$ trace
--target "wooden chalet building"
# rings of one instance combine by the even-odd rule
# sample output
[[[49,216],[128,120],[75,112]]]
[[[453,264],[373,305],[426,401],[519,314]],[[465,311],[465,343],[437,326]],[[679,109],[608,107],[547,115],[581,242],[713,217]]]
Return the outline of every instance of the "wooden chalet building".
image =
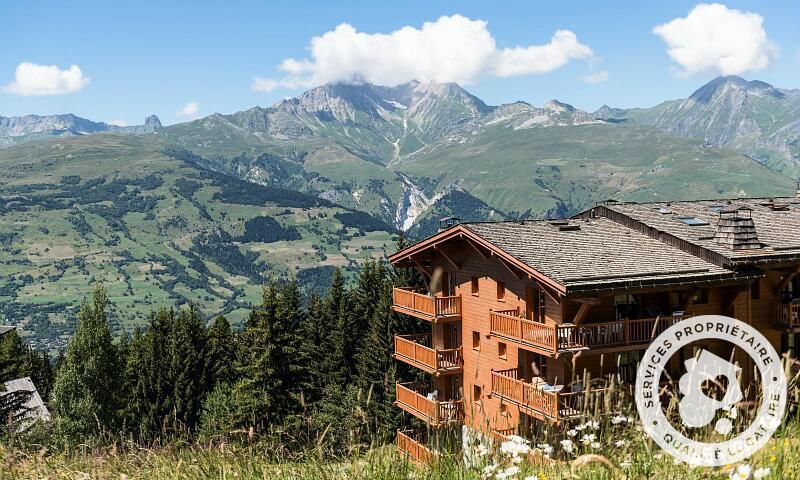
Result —
[[[603,378],[613,377],[632,384],[640,357],[655,334],[691,315],[724,314],[757,326],[779,351],[797,357],[800,340],[800,188],[796,197],[653,203],[604,202],[567,220],[485,222],[454,224],[390,257],[393,265],[416,268],[424,275],[427,291],[395,288],[392,309],[431,323],[430,335],[396,335],[394,357],[431,375],[428,383],[397,385],[397,406],[435,428],[460,425],[488,434],[507,434],[550,422],[565,422],[579,415],[588,390],[602,395]],[[398,432],[398,447],[417,460],[424,461],[435,455],[414,432]],[[674,372],[698,347],[693,345],[671,359],[670,369]],[[730,357],[730,348],[700,345],[725,358]],[[598,383],[582,385],[589,374]],[[750,358],[736,358],[745,366]]]

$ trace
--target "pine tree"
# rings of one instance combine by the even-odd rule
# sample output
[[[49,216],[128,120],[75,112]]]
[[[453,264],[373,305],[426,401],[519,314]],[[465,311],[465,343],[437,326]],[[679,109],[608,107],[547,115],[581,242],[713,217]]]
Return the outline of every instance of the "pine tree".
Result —
[[[93,302],[84,301],[80,311],[75,333],[68,346],[66,355],[53,388],[52,400],[58,415],[58,425],[64,434],[80,438],[95,436],[105,431],[116,431],[119,422],[118,393],[120,376],[120,367],[115,346],[112,340],[106,315],[107,299],[103,285],[98,285],[93,294]]]
[[[171,357],[169,347],[174,316],[174,310],[163,309],[150,314],[147,332],[136,331],[130,344],[125,369],[129,395],[126,411],[126,417],[135,434],[143,439],[151,439],[164,431],[172,411]]]
[[[305,400],[310,403],[317,402],[321,397],[323,389],[329,380],[323,367],[327,360],[332,355],[332,350],[326,350],[326,346],[329,342],[331,331],[327,329],[324,320],[324,305],[322,299],[314,291],[309,298],[306,313],[302,320],[301,330],[302,334],[301,349],[304,360],[309,367],[306,373],[308,384],[305,391]]]
[[[240,403],[239,408],[239,422],[261,428],[294,420],[294,415],[299,412],[301,392],[305,382],[302,371],[299,331],[301,314],[299,290],[296,282],[290,282],[279,289],[273,282],[264,289],[263,304],[253,309],[248,322],[248,327],[242,332],[237,366],[242,379],[236,385],[234,394]]]
[[[235,356],[234,345],[234,336],[228,321],[223,315],[218,316],[207,330],[208,344],[208,364],[209,386],[212,390],[218,383],[227,383],[229,386],[235,383],[234,373],[233,369]]]
[[[357,358],[360,350],[364,349],[364,339],[370,329],[370,322],[373,317],[384,292],[385,281],[387,272],[385,268],[380,262],[370,261],[364,264],[360,272],[355,289],[351,293],[351,301],[343,330],[344,334],[344,361],[352,379],[356,372]]]
[[[389,432],[393,431],[396,425],[397,416],[393,406],[395,383],[395,363],[392,358],[394,344],[393,337],[395,332],[394,315],[391,310],[392,298],[391,284],[386,277],[381,283],[382,293],[373,312],[369,326],[369,330],[364,340],[362,349],[358,352],[357,361],[357,373],[355,384],[363,392],[367,392],[365,409],[368,414],[368,418],[374,423],[376,432],[380,435],[384,436]]]
[[[0,337],[0,383],[10,380],[30,375],[30,369],[29,350],[24,343],[16,330],[13,330]]]
[[[169,371],[170,376],[169,381],[172,391],[172,413],[175,419],[191,431],[196,427],[199,417],[201,405],[208,392],[206,333],[198,311],[191,305],[188,310],[183,310],[174,318],[171,326],[169,350],[171,359]]]

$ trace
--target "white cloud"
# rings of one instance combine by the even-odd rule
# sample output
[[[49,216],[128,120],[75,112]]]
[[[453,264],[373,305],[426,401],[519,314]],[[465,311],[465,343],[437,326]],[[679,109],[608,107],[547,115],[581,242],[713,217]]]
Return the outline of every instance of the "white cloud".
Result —
[[[609,76],[608,72],[606,70],[602,70],[582,76],[581,75],[581,80],[586,83],[591,84],[596,84],[604,82],[608,80]]]
[[[439,82],[475,83],[482,76],[504,77],[546,73],[561,67],[573,59],[589,59],[594,54],[589,47],[580,43],[572,31],[558,29],[546,45],[498,49],[486,21],[469,19],[460,15],[444,16],[433,22],[425,22],[421,28],[406,26],[388,34],[359,32],[349,24],[340,24],[333,30],[311,39],[309,48],[310,58],[299,59],[287,58],[277,68],[286,75],[279,79],[256,77],[252,86],[255,91],[270,91],[279,87],[291,88],[310,87],[331,82],[357,82],[364,81],[384,85],[395,85],[413,80]]]
[[[123,126],[128,126],[128,122],[123,119],[114,119],[107,122],[106,123],[110,125],[120,126],[125,127]]]
[[[199,103],[195,102],[189,102],[181,109],[176,113],[181,116],[185,116],[189,117],[194,116],[198,113],[199,109]]]
[[[28,62],[23,62],[17,66],[15,73],[15,80],[11,83],[2,87],[3,92],[7,93],[25,96],[41,96],[67,94],[78,92],[90,83],[90,79],[84,76],[79,66],[73,65],[64,71],[55,65],[40,65]]]
[[[677,18],[667,23],[655,27],[652,31],[666,42],[668,55],[682,67],[681,74],[686,75],[710,72],[726,75],[735,75],[767,68],[777,55],[777,47],[770,42],[763,27],[763,17],[755,13],[731,9],[723,4],[697,4],[685,18]]]

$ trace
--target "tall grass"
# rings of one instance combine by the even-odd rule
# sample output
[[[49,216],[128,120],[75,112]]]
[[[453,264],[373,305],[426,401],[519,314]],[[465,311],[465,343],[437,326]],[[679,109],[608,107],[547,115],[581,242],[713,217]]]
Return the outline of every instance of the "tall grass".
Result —
[[[401,455],[391,444],[355,445],[344,454],[337,454],[326,448],[322,440],[294,451],[278,436],[252,436],[242,432],[226,441],[221,439],[204,443],[184,441],[177,437],[170,441],[145,447],[130,440],[108,438],[101,446],[57,444],[47,432],[33,432],[0,444],[0,479],[181,479],[319,479],[386,480],[405,479],[524,480],[589,479],[606,480],[629,479],[800,479],[800,423],[791,412],[768,445],[746,461],[747,467],[734,470],[742,464],[716,468],[692,467],[675,461],[643,433],[632,400],[620,385],[619,392],[586,403],[586,415],[582,418],[526,433],[529,443],[517,440],[515,445],[487,440],[467,459],[458,449],[460,429],[452,431],[450,440],[433,437],[438,445],[448,445],[431,465],[420,465]],[[756,401],[739,403],[736,423],[746,424],[751,420],[758,403],[755,392]],[[669,415],[675,407],[676,399],[665,394],[665,409]],[[797,379],[795,375],[790,382],[790,399],[798,396]]]

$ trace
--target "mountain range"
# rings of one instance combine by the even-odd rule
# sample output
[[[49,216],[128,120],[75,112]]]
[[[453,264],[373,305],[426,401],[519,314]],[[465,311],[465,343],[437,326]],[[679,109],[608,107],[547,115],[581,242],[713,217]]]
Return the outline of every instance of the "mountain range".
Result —
[[[673,135],[703,139],[710,144],[739,151],[753,158],[772,169],[796,178],[800,177],[800,89],[781,89],[761,81],[747,81],[739,76],[717,77],[685,99],[664,102],[654,107],[624,110],[605,107],[594,113],[595,118],[616,121],[629,121],[652,126]]]
[[[151,133],[161,128],[162,124],[156,115],[146,116],[144,124],[133,126],[123,126],[108,124],[104,122],[96,122],[79,117],[73,114],[43,115],[27,115],[19,117],[0,117],[0,146],[54,136],[72,136],[106,132],[139,134],[144,133]]]
[[[539,107],[520,101],[491,107],[456,84],[411,83],[395,86],[327,84],[269,106],[164,126],[152,115],[140,126],[122,127],[66,115],[0,118],[0,217],[0,315],[54,348],[70,334],[72,315],[93,282],[106,281],[112,302],[111,317],[117,332],[145,323],[147,312],[157,306],[191,302],[208,315],[221,313],[240,321],[268,276],[295,277],[308,289],[324,283],[336,266],[351,271],[366,258],[380,258],[392,250],[398,228],[414,239],[435,231],[439,217],[452,214],[468,221],[569,215],[604,199],[651,200],[788,195],[797,174],[798,92],[725,76],[708,83],[686,99],[667,102],[648,109],[603,108],[590,113],[553,99]]]

